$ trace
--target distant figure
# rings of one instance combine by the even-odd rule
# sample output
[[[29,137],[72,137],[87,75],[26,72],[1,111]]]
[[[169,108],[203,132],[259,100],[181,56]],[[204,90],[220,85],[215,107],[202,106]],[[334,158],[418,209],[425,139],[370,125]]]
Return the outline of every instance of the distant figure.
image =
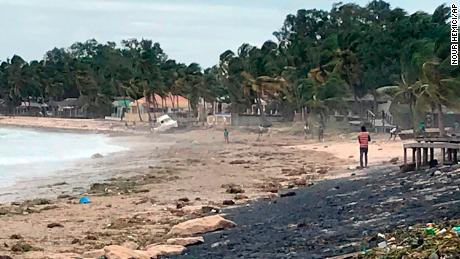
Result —
[[[229,143],[229,132],[226,127],[224,130],[224,139],[227,144]]]
[[[423,121],[419,123],[419,130],[421,133],[425,133],[426,131],[426,129],[425,122]]]
[[[322,124],[320,124],[318,131],[318,139],[320,142],[324,142],[324,128]]]
[[[128,122],[125,122],[125,130],[129,129],[128,128]]]
[[[259,141],[262,136],[264,129],[264,128],[262,124],[260,124],[259,127],[257,141]]]
[[[421,122],[420,122],[418,126],[418,130],[419,134],[421,134],[423,136],[425,135],[426,129],[425,122],[423,121]]]
[[[460,124],[456,121],[454,123],[454,132],[457,133],[459,132],[460,128]]]
[[[304,126],[304,137],[306,140],[309,133],[310,129],[309,128],[308,122],[306,122]]]
[[[392,128],[390,132],[390,136],[389,140],[391,140],[393,137],[393,140],[396,140],[396,138],[399,132],[399,126],[395,126],[397,127]]]
[[[358,140],[360,145],[360,168],[367,167],[368,163],[368,144],[371,139],[369,134],[365,126],[361,126],[361,131],[358,136]],[[363,165],[363,161],[364,159],[364,163]]]

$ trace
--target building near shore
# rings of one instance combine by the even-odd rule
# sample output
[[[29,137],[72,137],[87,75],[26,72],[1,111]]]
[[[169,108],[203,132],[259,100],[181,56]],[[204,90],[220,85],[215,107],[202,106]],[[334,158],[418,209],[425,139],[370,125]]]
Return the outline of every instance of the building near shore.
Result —
[[[49,104],[49,111],[51,116],[65,118],[86,118],[87,116],[86,111],[83,106],[82,101],[77,98],[67,98],[61,101],[50,101]]]
[[[149,113],[151,120],[164,114],[175,114],[180,117],[181,115],[188,114],[190,110],[190,104],[188,99],[182,96],[170,94],[166,96],[162,96],[155,94],[148,97],[149,98],[143,97],[139,99],[131,101],[124,116],[123,120],[130,121],[140,121],[142,117],[142,121],[149,121]]]

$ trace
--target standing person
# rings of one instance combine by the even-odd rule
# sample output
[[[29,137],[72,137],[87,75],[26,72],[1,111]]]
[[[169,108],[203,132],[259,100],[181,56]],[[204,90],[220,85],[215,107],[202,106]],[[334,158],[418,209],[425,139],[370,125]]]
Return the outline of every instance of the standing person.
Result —
[[[418,128],[418,133],[424,137],[425,135],[426,129],[425,122],[423,121],[419,123]]]
[[[368,144],[371,139],[369,133],[364,125],[361,128],[361,131],[358,136],[358,140],[360,145],[360,168],[367,167],[368,163]],[[363,164],[363,159],[364,161],[364,167]]]
[[[226,127],[225,129],[224,127],[224,139],[227,144],[229,143],[229,132]]]
[[[460,125],[458,121],[455,121],[454,124],[454,133],[458,133],[460,129]]]
[[[318,131],[318,139],[320,142],[324,142],[324,128],[322,124],[320,124]]]
[[[262,124],[260,124],[259,127],[258,136],[257,141],[259,141],[262,136],[264,129]]]
[[[421,133],[425,133],[426,131],[426,129],[425,122],[423,121],[419,123],[419,130]]]
[[[308,122],[305,122],[304,129],[304,137],[306,140],[309,132],[309,127]]]
[[[399,126],[395,126],[397,127],[392,128],[390,132],[390,136],[389,140],[391,140],[393,137],[393,140],[396,140],[396,138],[399,132]]]

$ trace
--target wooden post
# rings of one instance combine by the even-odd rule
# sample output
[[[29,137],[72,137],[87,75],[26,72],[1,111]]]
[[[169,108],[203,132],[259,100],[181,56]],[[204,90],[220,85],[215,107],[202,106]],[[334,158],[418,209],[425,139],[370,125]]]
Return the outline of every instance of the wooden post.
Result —
[[[408,149],[404,148],[404,165],[408,164],[407,163],[407,150]]]
[[[428,148],[423,148],[423,158],[422,165],[427,165],[428,163]]]
[[[434,148],[430,148],[430,161],[433,161],[434,159]]]
[[[455,165],[459,163],[458,162],[457,149],[454,149],[452,150],[454,154],[454,158],[453,161]]]
[[[450,164],[452,161],[452,151],[449,147],[448,150],[447,154],[448,158],[447,159]]]
[[[416,148],[412,148],[412,163],[415,164],[416,164]]]
[[[445,154],[446,156],[445,152],[445,148],[441,148],[441,152],[442,160],[441,162],[443,166],[445,163]]]
[[[421,161],[422,163],[421,156],[422,156],[421,152],[421,148],[416,148],[416,156],[417,154],[416,163],[416,170],[417,170],[421,168]]]

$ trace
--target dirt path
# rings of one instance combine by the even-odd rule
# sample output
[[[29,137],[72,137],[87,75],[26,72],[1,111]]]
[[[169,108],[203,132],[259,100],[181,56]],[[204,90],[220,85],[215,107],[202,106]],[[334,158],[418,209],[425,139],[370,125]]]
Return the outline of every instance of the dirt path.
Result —
[[[323,181],[311,187],[296,191],[296,196],[276,199],[271,202],[259,202],[248,208],[226,210],[227,217],[239,225],[233,230],[205,235],[205,244],[190,248],[185,255],[172,258],[322,258],[360,251],[364,235],[375,236],[379,233],[391,232],[397,229],[404,229],[416,223],[438,222],[458,217],[460,213],[460,191],[460,171],[447,168],[442,172],[422,172],[400,173],[394,167],[366,170],[364,177]],[[375,241],[363,245],[369,248],[377,246]]]

